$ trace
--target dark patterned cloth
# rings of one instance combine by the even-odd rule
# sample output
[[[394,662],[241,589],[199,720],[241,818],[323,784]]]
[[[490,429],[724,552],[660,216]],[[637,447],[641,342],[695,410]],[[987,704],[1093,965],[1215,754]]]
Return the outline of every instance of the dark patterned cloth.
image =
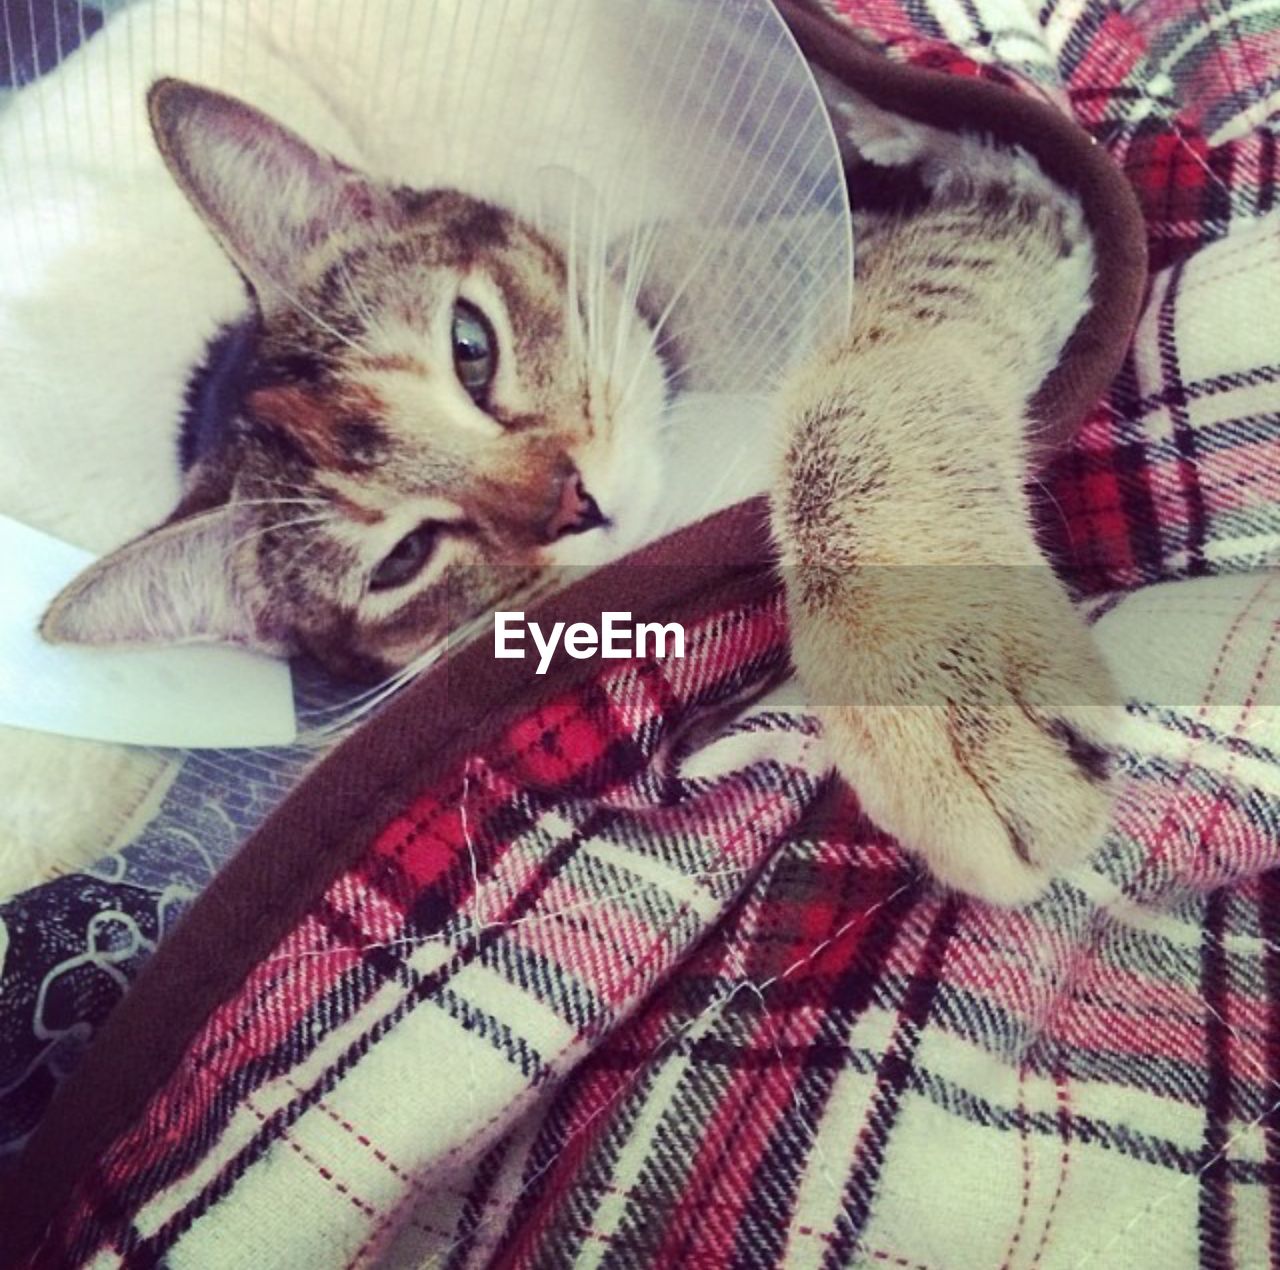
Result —
[[[94,1031],[120,999],[144,958],[154,949],[163,920],[155,894],[146,888],[71,874],[0,905],[0,1136],[0,1143],[19,1145],[37,1122],[58,1083],[77,1062]]]

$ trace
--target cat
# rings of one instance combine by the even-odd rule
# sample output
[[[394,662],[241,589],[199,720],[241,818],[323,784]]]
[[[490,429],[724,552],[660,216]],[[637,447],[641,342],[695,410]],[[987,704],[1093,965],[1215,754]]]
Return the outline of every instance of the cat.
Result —
[[[276,653],[306,651],[342,677],[377,680],[408,665],[443,634],[563,562],[609,559],[642,537],[663,494],[662,423],[670,374],[645,313],[609,278],[605,345],[624,354],[604,371],[586,354],[569,252],[503,201],[501,177],[470,174],[466,191],[364,154],[388,121],[335,102],[360,76],[283,83],[268,41],[261,74],[241,96],[170,75],[150,88],[137,172],[93,171],[93,150],[70,132],[67,190],[86,180],[113,211],[113,262],[142,260],[156,289],[123,296],[119,262],[103,291],[101,245],[37,262],[43,308],[0,296],[5,381],[19,384],[29,409],[3,422],[22,460],[0,476],[0,511],[107,553],[56,600],[43,622],[48,639],[95,643],[224,639]],[[791,612],[796,670],[821,714],[834,758],[877,822],[919,854],[943,883],[1000,903],[1023,903],[1096,844],[1106,819],[1106,673],[1082,624],[1034,545],[1025,493],[1027,402],[1085,308],[1092,264],[1080,212],[1026,160],[999,159],[988,145],[909,130],[905,141],[862,140],[868,156],[917,166],[933,200],[926,214],[859,224],[858,306],[850,333],[789,378],[773,409],[781,454],[774,487],[774,529]],[[90,786],[120,793],[108,814],[120,825],[148,795],[144,755],[132,782],[121,780],[119,750],[0,733],[0,780],[24,792],[0,814],[13,851],[44,851],[78,826],[49,820],[72,745]],[[176,329],[184,282],[213,297],[201,324]],[[50,369],[84,333],[89,366],[76,386]],[[978,566],[983,591],[938,582],[951,564]],[[95,420],[79,451],[69,451],[64,428]],[[636,208],[638,220],[662,215],[660,196]],[[0,117],[0,164],[15,131]],[[118,379],[140,366],[136,390]]]

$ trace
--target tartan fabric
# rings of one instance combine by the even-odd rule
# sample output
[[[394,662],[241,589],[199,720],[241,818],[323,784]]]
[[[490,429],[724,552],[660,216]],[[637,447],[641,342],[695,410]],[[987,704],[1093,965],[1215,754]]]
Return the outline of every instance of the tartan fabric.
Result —
[[[724,924],[639,1015],[602,1044],[564,1089],[463,1178],[431,1189],[386,1264],[812,1267],[1208,1266],[1276,1264],[1280,1226],[1280,941],[1280,875],[1274,870],[1280,793],[1276,586],[1270,580],[1222,578],[1150,589],[1110,609],[1099,630],[1135,700],[1120,756],[1124,791],[1105,852],[1044,901],[1021,913],[998,912],[926,890],[843,791],[798,828]],[[1188,612],[1203,614],[1196,659],[1185,657]],[[1159,708],[1146,698],[1154,688],[1184,705]],[[1176,663],[1178,693],[1158,669]]]
[[[1280,872],[1274,869],[1280,810],[1280,589],[1269,576],[1223,576],[1152,587],[1104,607],[1097,629],[1133,701],[1120,751],[1122,794],[1106,848],[1025,912],[998,911],[933,891],[829,776],[813,724],[778,689],[698,741],[703,716],[778,677],[786,634],[776,597],[715,616],[693,632],[688,661],[623,668],[522,718],[408,806],[195,1037],[179,1070],[81,1185],[32,1266],[507,1266],[722,1267],[1259,1266],[1274,1263],[1280,1216]]]
[[[338,1254],[358,1260],[388,1231],[400,1189],[436,1160],[465,1162],[632,1010],[722,913],[812,801],[825,775],[813,722],[759,706],[711,744],[687,752],[690,733],[709,712],[778,678],[787,656],[781,601],[775,596],[748,610],[728,612],[688,631],[686,660],[629,666],[545,705],[404,810],[227,1005],[208,1021],[177,1078],[136,1129],[104,1158],[96,1183],[116,1196],[103,1211],[92,1197],[84,1214],[66,1225],[38,1264],[77,1264],[104,1237],[141,1265],[163,1255],[208,1265],[218,1246],[248,1257],[258,1235],[285,1241],[263,1249],[267,1264],[320,1264]],[[314,1223],[315,1246],[297,1226],[263,1225],[257,1205],[219,1204],[252,1174],[268,1188],[347,1197],[338,1225]],[[325,1162],[326,1140],[350,1132],[380,1179],[344,1180]],[[215,1210],[244,1216],[244,1232],[199,1219]],[[123,1203],[133,1213],[122,1226],[102,1217]],[[406,1092],[427,1116],[409,1115],[395,1101]],[[282,1172],[278,1131],[291,1143]]]
[[[1001,0],[830,1],[898,56],[962,73],[1002,76],[1069,106],[1124,166],[1147,209],[1156,273],[1127,366],[1075,445],[1047,477],[1050,532],[1077,581],[1093,593],[1153,584],[1098,605],[1097,628],[1132,702],[1118,755],[1122,792],[1106,847],[1028,911],[1005,913],[934,892],[830,777],[814,725],[778,688],[722,724],[721,711],[784,673],[785,628],[776,596],[715,614],[692,632],[686,661],[621,667],[529,714],[415,798],[199,1032],[177,1071],[78,1186],[30,1264],[40,1266],[733,1267],[1252,1267],[1280,1261],[1280,592],[1268,574],[1280,503],[1275,165],[1279,4],[1265,0],[1048,3],[1038,10]]]

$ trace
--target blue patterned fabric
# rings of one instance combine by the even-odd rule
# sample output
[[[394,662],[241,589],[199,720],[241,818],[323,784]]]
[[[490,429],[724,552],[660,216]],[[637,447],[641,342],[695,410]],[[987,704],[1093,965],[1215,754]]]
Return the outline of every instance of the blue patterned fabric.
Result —
[[[297,783],[305,769],[329,747],[322,730],[341,700],[341,691],[314,672],[294,671],[303,735],[322,738],[279,749],[173,752],[168,759],[174,768],[159,806],[132,841],[85,870],[37,886],[0,905],[0,1164],[23,1144],[62,1078],[69,1072],[146,959],[224,863]]]

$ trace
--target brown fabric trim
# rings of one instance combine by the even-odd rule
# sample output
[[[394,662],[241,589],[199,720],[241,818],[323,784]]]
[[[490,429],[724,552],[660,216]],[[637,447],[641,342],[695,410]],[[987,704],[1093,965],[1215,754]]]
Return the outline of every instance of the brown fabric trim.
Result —
[[[480,639],[413,685],[325,759],[227,865],[143,969],[131,990],[102,1027],[84,1060],[58,1093],[14,1171],[0,1215],[0,1265],[16,1265],[36,1243],[86,1169],[137,1117],[173,1072],[197,1030],[396,811],[456,759],[463,747],[479,746],[513,717],[598,670],[598,661],[557,661],[553,672],[538,678],[529,661],[496,661],[487,639]],[[1098,267],[1094,306],[1035,402],[1053,443],[1068,439],[1117,370],[1137,313],[1145,277],[1145,237],[1136,200],[1115,167],[1076,126],[1049,107],[994,85],[891,64],[835,22],[792,0],[776,0],[806,55],[878,103],[924,123],[985,130],[1033,151],[1053,178],[1078,191],[1097,237]],[[605,609],[630,609],[638,620],[693,620],[702,613],[761,595],[773,584],[765,501],[757,498],[682,531],[536,605],[529,615],[542,623],[596,616]]]
[[[0,1216],[0,1266],[16,1264],[36,1243],[82,1174],[142,1112],[152,1095],[169,1079],[200,1026],[297,922],[337,875],[352,864],[405,802],[443,773],[463,752],[496,735],[515,716],[602,670],[602,659],[557,659],[544,677],[535,674],[535,660],[496,660],[490,637],[482,637],[459,651],[404,692],[327,757],[224,867],[168,939],[164,941],[97,1035],[84,1059],[58,1093],[17,1164]],[[764,595],[774,586],[766,501],[758,497],[689,527],[552,595],[529,610],[530,619],[546,623],[595,619],[605,610],[630,610],[636,620],[694,621],[703,614]]]
[[[804,0],[774,0],[806,57],[879,105],[916,121],[945,129],[983,132],[1033,153],[1049,177],[1077,194],[1095,238],[1096,276],[1092,290],[1093,306],[1069,341],[1058,367],[1048,376],[1031,404],[1034,417],[1044,425],[1033,440],[1034,461],[1043,465],[1071,440],[1088,411],[1096,404],[1119,369],[1141,308],[1147,277],[1146,227],[1135,193],[1114,161],[1080,126],[1056,108],[998,84],[895,63],[863,41],[838,20]]]

